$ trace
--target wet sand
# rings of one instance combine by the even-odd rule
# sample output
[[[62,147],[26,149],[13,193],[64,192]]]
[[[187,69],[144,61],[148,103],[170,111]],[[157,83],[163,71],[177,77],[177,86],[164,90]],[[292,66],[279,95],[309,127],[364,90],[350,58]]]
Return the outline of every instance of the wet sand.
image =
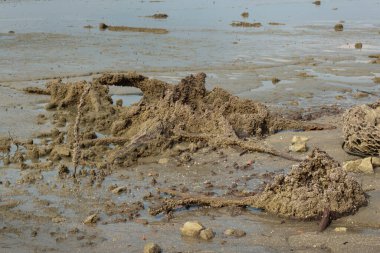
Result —
[[[317,147],[326,151],[339,162],[356,158],[342,151],[341,112],[351,106],[379,100],[380,89],[372,79],[380,76],[379,64],[372,64],[369,55],[380,53],[378,12],[380,1],[363,1],[361,10],[356,12],[358,3],[342,1],[324,2],[318,7],[307,1],[273,1],[249,3],[243,1],[141,2],[135,1],[127,8],[117,1],[97,1],[90,3],[75,1],[65,4],[55,1],[17,1],[0,3],[0,65],[0,136],[13,136],[20,139],[28,139],[53,127],[48,121],[38,125],[38,114],[51,115],[45,108],[49,96],[25,94],[22,89],[31,86],[44,87],[45,83],[55,77],[62,77],[64,81],[91,79],[104,72],[122,72],[137,70],[147,76],[174,83],[187,75],[201,71],[208,73],[207,88],[222,87],[235,95],[265,103],[273,111],[296,117],[316,118],[315,122],[335,125],[338,129],[304,133],[282,132],[270,136],[264,141],[280,151],[286,152],[293,136],[297,134],[309,137],[308,148]],[[193,193],[215,192],[218,196],[236,188],[237,192],[254,191],[271,178],[268,173],[287,173],[294,162],[264,154],[250,153],[240,156],[237,150],[227,149],[216,152],[209,150],[194,154],[190,163],[182,164],[171,158],[167,164],[158,164],[160,157],[145,158],[135,166],[111,172],[100,186],[90,185],[90,177],[83,177],[80,184],[74,184],[71,179],[59,179],[57,167],[44,170],[21,170],[14,165],[6,166],[0,161],[0,251],[7,252],[55,251],[60,252],[142,252],[145,242],[155,242],[168,252],[380,252],[380,186],[379,169],[372,175],[352,174],[369,194],[369,204],[354,215],[335,220],[322,234],[318,232],[318,221],[302,222],[279,218],[256,209],[241,210],[232,208],[178,210],[172,219],[162,216],[152,217],[143,209],[139,218],[149,221],[129,220],[129,213],[121,211],[141,200],[146,207],[152,204],[149,193],[155,194],[157,188],[186,187]],[[188,220],[198,220],[217,233],[211,242],[182,238],[178,229]],[[102,22],[124,26],[160,28],[168,29],[168,34],[115,33],[82,27],[89,24],[96,27]],[[140,90],[131,88],[110,87],[114,100],[121,98],[126,106],[139,100]],[[247,232],[247,236],[240,238],[225,237],[222,232],[229,227],[237,227]],[[261,28],[230,27],[230,23],[237,20],[263,23]],[[95,212],[99,213],[100,221],[94,226],[83,225],[83,219]],[[141,18],[156,12],[165,12],[170,16],[164,20]],[[118,195],[108,190],[114,185],[127,186],[127,191]],[[344,19],[344,32],[336,33],[333,26]],[[234,162],[242,166],[255,160],[252,167],[245,170],[235,169]],[[239,20],[242,11],[250,12],[248,20]],[[56,18],[58,11],[70,14],[64,18]],[[346,227],[348,232],[335,232],[335,227]],[[111,209],[106,205],[112,202],[121,207]],[[354,49],[357,42],[363,42],[363,49]],[[272,26],[268,22],[280,22],[286,25]],[[272,78],[277,78],[281,81],[273,85]],[[339,109],[321,110],[322,106]],[[93,14],[87,14],[86,9],[94,10]],[[41,12],[41,7],[51,10]]]

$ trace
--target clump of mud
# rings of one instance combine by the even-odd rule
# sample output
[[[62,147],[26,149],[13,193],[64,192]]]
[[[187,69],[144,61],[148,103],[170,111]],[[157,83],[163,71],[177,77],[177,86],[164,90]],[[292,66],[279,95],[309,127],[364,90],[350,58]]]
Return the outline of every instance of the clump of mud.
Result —
[[[165,151],[170,155],[177,156],[183,153],[174,147],[179,144],[188,146],[187,152],[195,152],[199,149],[207,146],[218,149],[225,147],[238,147],[247,151],[256,152],[263,152],[292,159],[289,155],[281,153],[261,143],[260,139],[270,134],[283,130],[318,130],[331,127],[328,126],[286,119],[272,114],[266,106],[251,100],[241,99],[220,88],[215,88],[210,91],[206,90],[205,83],[206,75],[202,73],[186,77],[177,85],[173,85],[157,80],[148,78],[136,73],[126,74],[106,74],[96,79],[91,83],[84,82],[64,83],[60,80],[48,83],[46,91],[51,97],[47,108],[55,111],[52,122],[58,127],[66,126],[67,132],[54,133],[55,137],[51,149],[52,160],[58,160],[63,157],[71,157],[73,152],[69,152],[78,141],[74,138],[74,123],[78,113],[78,104],[84,91],[89,88],[89,92],[84,98],[79,125],[79,146],[82,151],[80,158],[82,162],[97,165],[104,163],[116,166],[129,166],[134,164],[142,157],[162,155]],[[138,87],[143,93],[143,97],[139,103],[126,107],[113,105],[108,86]],[[106,136],[99,139],[97,133],[101,133]]]
[[[164,13],[156,13],[156,14],[149,16],[146,17],[157,19],[167,19],[168,17],[168,15]]]
[[[120,26],[115,26],[107,25],[103,23],[100,23],[99,25],[99,29],[103,31],[105,30],[121,32],[141,32],[159,34],[167,34],[169,31],[167,29],[159,28],[154,28],[138,27]]]
[[[231,23],[231,26],[236,27],[251,27],[258,28],[262,26],[263,25],[259,22],[257,22],[253,23],[236,21]]]
[[[268,212],[285,217],[301,219],[315,219],[321,217],[325,209],[329,209],[332,217],[337,218],[341,216],[355,213],[359,207],[367,204],[366,198],[361,186],[340,167],[339,163],[335,161],[324,152],[315,149],[310,156],[298,165],[294,167],[288,175],[282,175],[276,176],[273,183],[269,184],[254,202],[254,206],[265,209]]]
[[[372,104],[355,106],[346,111],[343,115],[343,119],[344,149],[348,152],[356,155],[363,156],[379,156],[380,154],[380,100]]]
[[[263,191],[251,196],[241,198],[237,197],[230,198],[226,197],[212,197],[179,193],[169,190],[161,190],[159,191],[178,197],[164,200],[164,202],[161,206],[150,209],[150,214],[155,215],[162,212],[169,212],[180,206],[187,206],[191,205],[206,206],[217,208],[229,206],[249,206],[262,209],[270,213],[283,217],[304,220],[320,219],[324,212],[328,211],[330,217],[334,219],[346,215],[353,214],[361,207],[367,204],[367,199],[359,183],[352,178],[340,167],[339,163],[334,160],[322,151],[315,149],[312,154],[298,165],[294,166],[288,175],[280,175],[276,176],[272,183],[268,184]]]

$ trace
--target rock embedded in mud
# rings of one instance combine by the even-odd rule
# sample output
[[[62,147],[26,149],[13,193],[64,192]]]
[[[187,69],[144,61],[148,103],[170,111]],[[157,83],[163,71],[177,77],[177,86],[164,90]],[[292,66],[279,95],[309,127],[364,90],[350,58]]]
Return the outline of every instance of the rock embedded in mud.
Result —
[[[228,236],[232,236],[237,238],[244,237],[246,234],[246,232],[242,230],[238,229],[229,228],[224,231],[224,235]]]
[[[249,17],[249,13],[248,12],[245,12],[241,13],[241,16],[244,18],[248,18]]]
[[[211,228],[206,228],[208,229],[201,230],[200,234],[200,238],[204,240],[208,241],[214,238],[215,237],[215,233],[214,232]]]
[[[96,224],[100,219],[99,215],[98,214],[94,214],[89,216],[82,222],[87,225],[93,224]]]
[[[272,84],[276,84],[280,82],[281,80],[275,77],[273,78],[272,78],[271,82],[272,80]]]
[[[161,253],[162,251],[161,247],[157,244],[153,243],[149,242],[151,243],[147,243],[144,247],[144,251],[142,252],[147,253]]]
[[[180,228],[181,234],[181,235],[191,237],[198,237],[200,236],[200,232],[206,228],[199,222],[197,221],[188,221]]]
[[[99,25],[99,29],[101,30],[105,30],[109,27],[104,23],[100,23]]]
[[[306,152],[308,148],[307,147],[306,143],[309,139],[307,137],[301,136],[293,136],[292,141],[292,143],[290,147],[289,145],[289,150],[293,152]]]
[[[164,13],[157,13],[151,16],[146,16],[149,17],[156,19],[167,19],[168,17],[168,15]]]
[[[127,191],[128,190],[127,186],[122,186],[114,188],[111,192],[115,194],[120,194]]]
[[[315,1],[314,0],[313,4],[319,6],[321,5],[321,1],[319,0]]]
[[[358,42],[359,43],[355,43],[355,48],[358,49],[362,49],[363,45],[362,43]]]
[[[334,26],[334,30],[337,32],[343,31],[344,27],[343,24],[339,24],[341,23],[337,24]]]
[[[252,23],[246,22],[236,21],[231,23],[231,26],[236,27],[251,27],[258,28],[262,26],[263,25],[259,22]]]
[[[354,160],[356,161],[349,161],[344,163],[343,168],[345,171],[350,172],[358,173],[373,174],[374,172],[373,166],[372,163],[372,159],[371,157],[367,157],[369,158]]]

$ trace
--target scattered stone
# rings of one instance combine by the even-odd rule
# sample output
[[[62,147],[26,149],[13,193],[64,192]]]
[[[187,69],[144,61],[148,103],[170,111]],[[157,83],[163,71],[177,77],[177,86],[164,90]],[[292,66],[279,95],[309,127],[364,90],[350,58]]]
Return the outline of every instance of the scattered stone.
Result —
[[[169,160],[168,158],[163,158],[159,159],[158,163],[161,164],[166,164],[170,161]]]
[[[345,227],[337,227],[333,230],[336,232],[347,232],[347,228]]]
[[[246,235],[246,232],[242,230],[238,229],[229,228],[224,231],[224,235],[229,236],[233,236],[238,238],[243,237]]]
[[[127,186],[122,186],[114,188],[111,192],[115,194],[119,194],[123,192],[127,191],[128,187],[127,189]]]
[[[254,23],[244,22],[240,22],[234,21],[236,22],[233,22],[232,21],[231,26],[238,27],[253,27],[258,28],[262,26],[263,25],[259,22]]]
[[[156,19],[167,19],[168,17],[168,15],[164,13],[158,13],[150,16],[146,16],[148,17]]]
[[[89,216],[82,222],[87,225],[92,224],[96,224],[97,222],[100,218],[98,215],[99,214],[94,214]]]
[[[158,244],[152,243],[147,243],[144,247],[144,253],[161,253],[162,251],[162,250]]]
[[[206,241],[213,239],[215,235],[214,231],[210,228],[206,228],[208,229],[201,230],[200,234],[200,238],[204,239],[202,240],[208,240]]]
[[[362,49],[363,45],[362,43],[358,42],[359,43],[355,43],[355,48],[358,49]]]
[[[185,236],[194,237],[198,237],[200,236],[200,232],[206,228],[199,222],[197,221],[187,221],[180,230],[182,235]]]
[[[63,217],[54,217],[53,219],[52,217],[52,222],[55,223],[61,223],[66,221],[67,220]]]
[[[337,32],[343,31],[344,27],[343,28],[343,24],[337,24],[334,26],[334,30]]]
[[[275,77],[273,78],[272,79],[272,84],[276,84],[280,82],[281,80]]]
[[[244,18],[248,18],[249,17],[249,13],[248,12],[245,12],[241,13],[241,16]]]
[[[292,144],[289,146],[289,150],[292,152],[306,152],[307,150],[306,142],[309,140],[307,137],[301,136],[293,136],[292,140]]]
[[[348,172],[360,173],[373,174],[374,172],[372,164],[372,159],[371,157],[367,157],[369,158],[360,159],[352,161],[345,162],[343,165],[343,169]]]

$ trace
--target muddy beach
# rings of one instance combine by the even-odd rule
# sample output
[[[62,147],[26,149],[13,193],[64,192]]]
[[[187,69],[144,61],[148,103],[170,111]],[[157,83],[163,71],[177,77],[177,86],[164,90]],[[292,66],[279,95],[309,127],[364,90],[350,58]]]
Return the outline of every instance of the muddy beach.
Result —
[[[355,1],[229,1],[78,1],[20,1],[0,2],[0,5],[0,252],[308,252],[380,252],[380,216],[379,105],[380,90],[379,85],[380,23],[377,16],[380,1],[361,1],[359,9]]]

